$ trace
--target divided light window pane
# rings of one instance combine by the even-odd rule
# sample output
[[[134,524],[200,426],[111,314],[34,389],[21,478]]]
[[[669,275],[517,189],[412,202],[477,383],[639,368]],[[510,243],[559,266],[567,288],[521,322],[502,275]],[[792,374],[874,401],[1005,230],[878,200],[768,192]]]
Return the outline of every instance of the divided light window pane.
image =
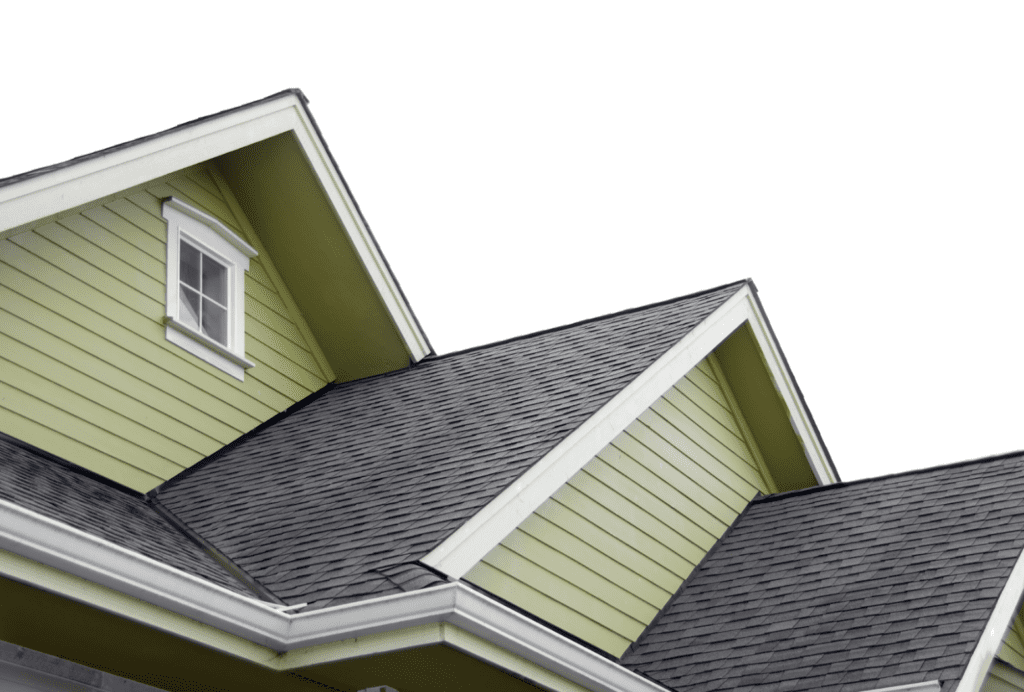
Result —
[[[179,318],[183,323],[226,347],[227,343],[227,299],[228,268],[183,240],[180,243],[180,313]]]

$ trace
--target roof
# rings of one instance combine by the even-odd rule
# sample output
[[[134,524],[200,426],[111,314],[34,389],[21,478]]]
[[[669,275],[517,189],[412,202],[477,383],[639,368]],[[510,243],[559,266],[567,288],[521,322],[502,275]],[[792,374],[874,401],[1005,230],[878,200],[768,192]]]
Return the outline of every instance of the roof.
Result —
[[[293,88],[284,90],[258,100],[176,125],[170,128],[64,161],[17,174],[4,178],[0,178],[0,187],[5,187],[55,171],[70,167],[120,151],[217,118],[250,108],[256,105],[282,97],[289,94],[298,97],[303,104],[307,104],[308,100],[300,89]]]
[[[231,575],[215,560],[162,515],[145,497],[0,433],[0,500],[4,500],[64,523],[82,531],[249,597],[255,596]]]
[[[682,298],[433,359],[395,373],[328,387],[319,396],[168,482],[157,491],[160,501],[265,587],[287,602],[309,602],[314,609],[443,582],[443,578],[415,563],[459,527],[746,284],[739,282]]]
[[[671,688],[689,692],[814,690],[853,691],[940,680],[943,692],[954,691],[1024,543],[1024,452],[1005,456],[863,481],[828,486],[755,500],[621,660],[624,665]]]

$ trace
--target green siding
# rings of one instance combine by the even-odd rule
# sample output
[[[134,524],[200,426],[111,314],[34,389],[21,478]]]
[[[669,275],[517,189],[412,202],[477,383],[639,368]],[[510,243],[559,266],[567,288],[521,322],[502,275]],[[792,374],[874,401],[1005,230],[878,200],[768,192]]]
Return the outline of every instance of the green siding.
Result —
[[[1024,692],[1024,675],[1021,670],[1016,668],[1016,664],[1006,665],[997,660],[992,665],[981,686],[981,692]],[[998,655],[1002,659],[1002,652]]]
[[[258,244],[226,186],[218,183],[215,171],[200,165],[63,215],[0,242],[0,430],[139,491],[148,491],[334,379],[318,362],[324,362],[317,345],[303,335],[304,325],[265,251]],[[161,199],[173,195],[218,218],[259,250],[246,277],[246,357],[255,362],[242,383],[165,340],[166,221],[161,217]]]
[[[1024,671],[1024,622],[1019,612],[1015,617],[1004,638],[1000,649],[997,655],[1001,659],[1019,670]]]
[[[755,494],[775,491],[728,387],[713,354],[688,373],[465,575],[466,579],[617,657],[634,641]]]

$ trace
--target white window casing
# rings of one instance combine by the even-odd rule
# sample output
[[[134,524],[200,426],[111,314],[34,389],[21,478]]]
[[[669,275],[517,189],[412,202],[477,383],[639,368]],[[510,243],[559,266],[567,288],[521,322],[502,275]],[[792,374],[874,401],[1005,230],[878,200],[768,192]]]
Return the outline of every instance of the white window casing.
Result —
[[[169,197],[163,201],[162,214],[167,221],[167,264],[165,333],[168,340],[211,365],[240,380],[244,380],[245,370],[256,365],[245,357],[245,274],[248,270],[250,258],[255,257],[257,252],[228,227],[210,215],[174,197]],[[180,274],[181,246],[182,242],[198,250],[204,256],[227,269],[226,314],[225,344],[203,333],[201,325],[193,327],[180,297],[182,278]]]

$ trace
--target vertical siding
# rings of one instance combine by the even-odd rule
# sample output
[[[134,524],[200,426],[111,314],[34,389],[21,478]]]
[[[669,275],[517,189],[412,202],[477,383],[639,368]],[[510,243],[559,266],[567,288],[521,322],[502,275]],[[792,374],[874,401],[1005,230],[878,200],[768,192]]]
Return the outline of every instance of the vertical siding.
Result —
[[[317,346],[303,336],[300,321],[264,252],[254,259],[246,278],[246,356],[255,363],[242,383],[166,341],[163,322],[166,272],[166,222],[161,215],[161,199],[172,194],[215,216],[251,243],[257,244],[229,195],[206,167],[197,166],[59,217],[0,242],[0,430],[142,492],[170,478],[298,400],[324,386],[329,379],[314,353]]]
[[[633,642],[757,492],[770,493],[775,488],[763,467],[713,355],[694,368],[573,477],[466,575],[466,579],[617,657]]]

